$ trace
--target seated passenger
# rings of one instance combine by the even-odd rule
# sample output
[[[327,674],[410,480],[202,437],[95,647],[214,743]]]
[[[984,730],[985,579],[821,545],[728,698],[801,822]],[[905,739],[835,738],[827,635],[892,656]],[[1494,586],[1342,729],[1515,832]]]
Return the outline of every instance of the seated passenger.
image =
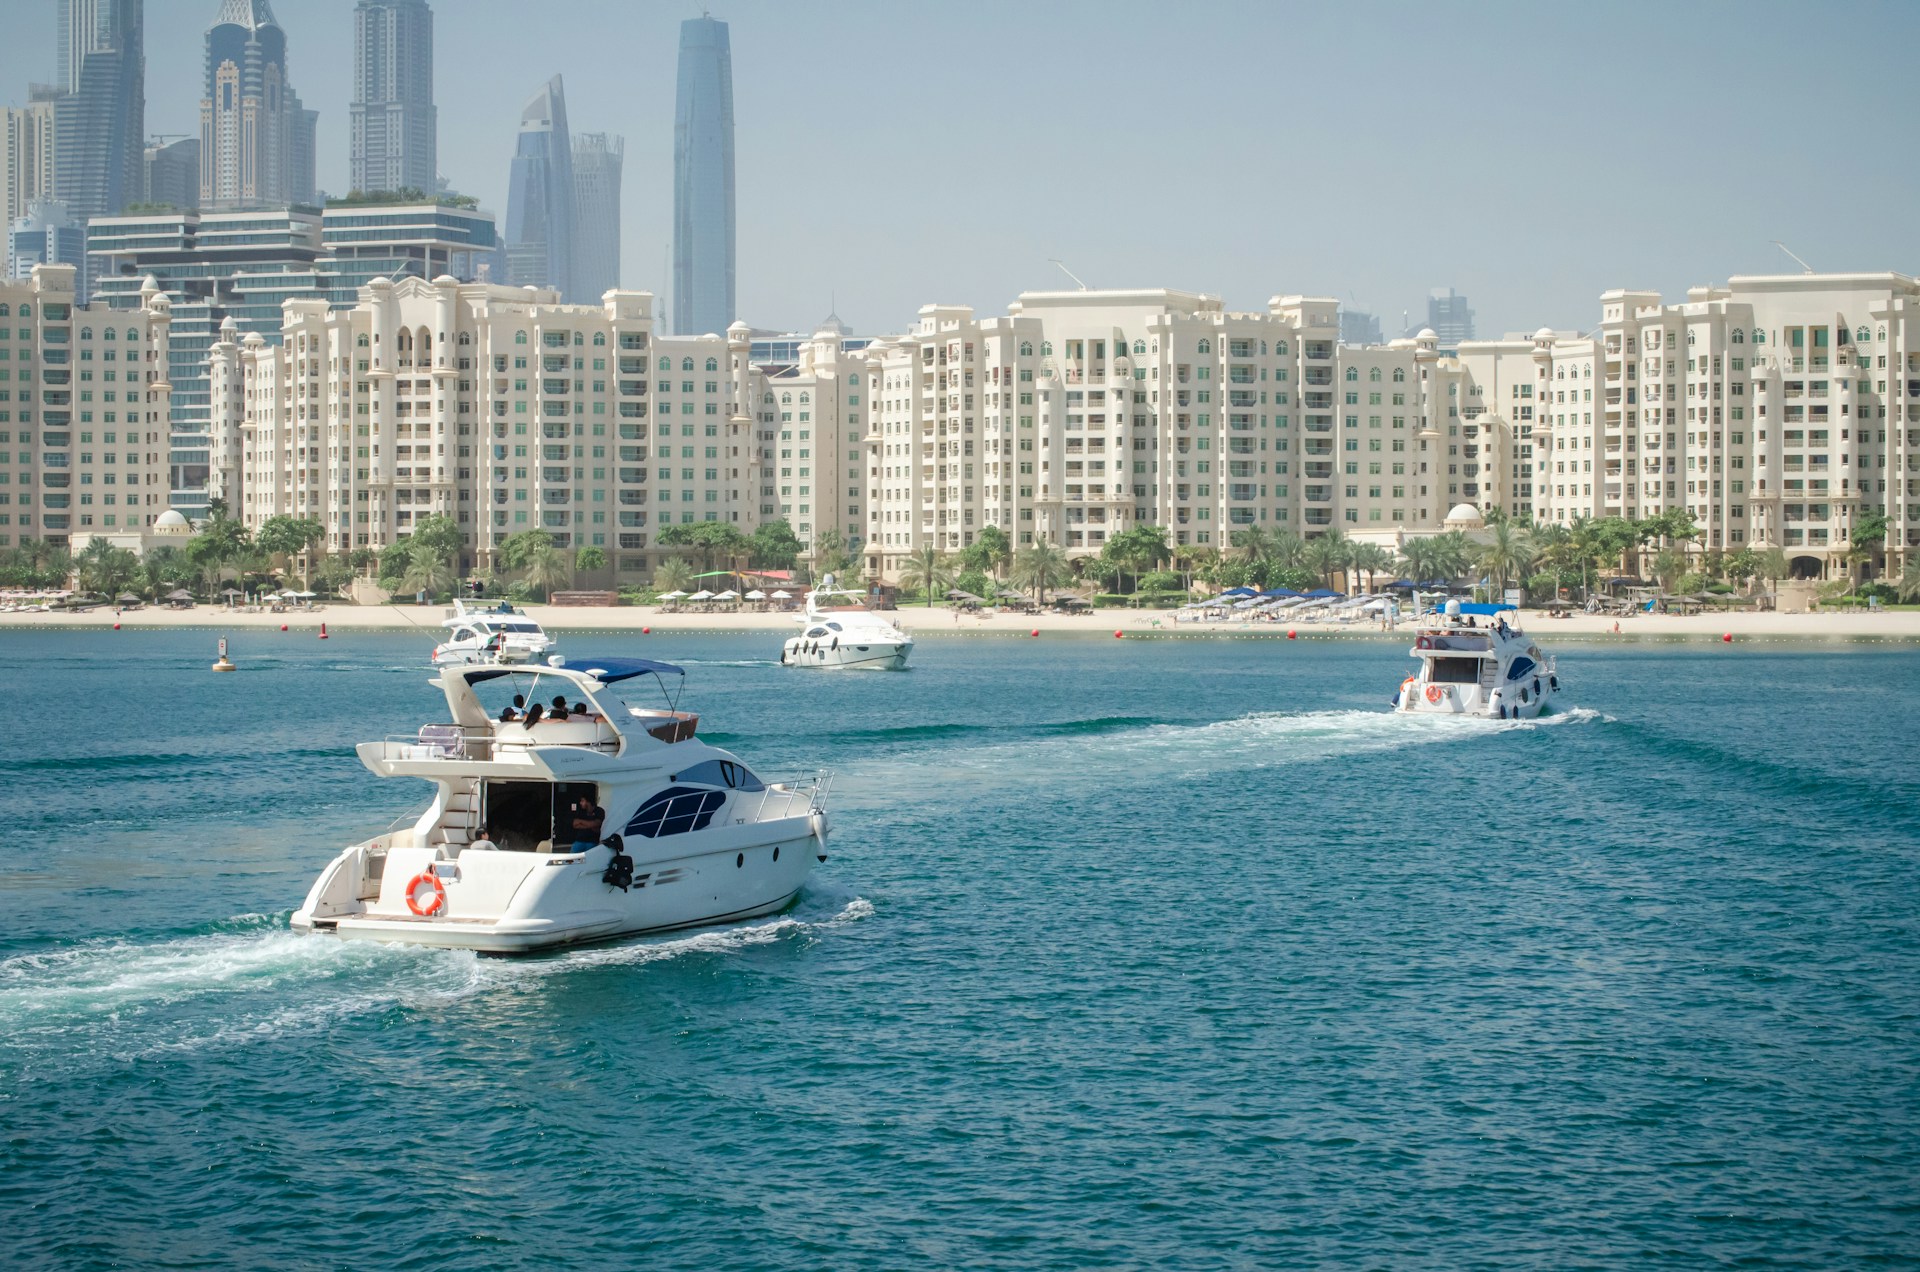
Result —
[[[483,827],[478,837],[466,846],[468,851],[497,851],[497,845],[494,841],[490,827]]]
[[[516,710],[510,706],[503,710],[498,720],[503,723],[514,722],[518,718]]]
[[[589,721],[598,721],[603,718],[595,712],[591,711],[585,702],[577,702],[571,710],[571,715]]]
[[[529,731],[542,720],[543,706],[536,702],[528,710],[523,722],[524,727]]]

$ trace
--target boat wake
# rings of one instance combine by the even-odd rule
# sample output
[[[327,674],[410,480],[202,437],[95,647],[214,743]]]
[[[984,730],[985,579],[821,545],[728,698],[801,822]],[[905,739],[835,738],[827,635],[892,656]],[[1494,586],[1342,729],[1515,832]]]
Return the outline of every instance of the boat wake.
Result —
[[[896,800],[905,782],[936,789],[938,782],[1045,789],[1079,781],[1152,783],[1173,778],[1210,779],[1227,772],[1312,764],[1359,754],[1491,738],[1506,733],[1604,721],[1597,712],[1578,708],[1528,721],[1501,721],[1470,717],[1349,710],[1297,713],[1266,712],[1198,725],[1158,725],[1077,734],[1068,746],[1060,735],[1071,726],[1053,726],[1047,734],[974,746],[898,752],[877,764],[843,772],[835,786],[835,809],[882,807]]]
[[[824,882],[810,885],[792,910],[756,922],[520,959],[484,958],[469,952],[337,940],[288,932],[287,914],[240,916],[199,933],[152,940],[102,940],[0,959],[0,1090],[58,1068],[246,1045],[377,1011],[429,1009],[503,989],[522,991],[532,982],[582,969],[646,965],[695,956],[723,956],[784,941],[813,942],[870,916],[874,908],[863,898]]]

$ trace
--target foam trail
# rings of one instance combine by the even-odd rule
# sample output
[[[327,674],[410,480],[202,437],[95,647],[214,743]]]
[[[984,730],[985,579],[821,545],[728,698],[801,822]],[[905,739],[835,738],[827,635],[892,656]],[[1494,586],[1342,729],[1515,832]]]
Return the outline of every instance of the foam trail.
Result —
[[[1303,713],[1259,713],[1201,725],[1160,725],[1072,739],[1033,738],[932,752],[906,752],[843,774],[835,786],[836,808],[871,807],[897,800],[903,782],[970,784],[969,778],[998,787],[1052,788],[1064,783],[1095,781],[1107,783],[1217,777],[1221,772],[1314,763],[1341,756],[1490,738],[1503,732],[1591,722],[1602,717],[1582,708],[1532,721],[1505,722],[1472,717],[1352,710]]]

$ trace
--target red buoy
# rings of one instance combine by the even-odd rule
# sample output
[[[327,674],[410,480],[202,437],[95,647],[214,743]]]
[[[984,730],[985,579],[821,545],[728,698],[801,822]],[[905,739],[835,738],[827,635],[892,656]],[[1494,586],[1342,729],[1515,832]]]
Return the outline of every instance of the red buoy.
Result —
[[[1723,634],[1723,643],[1731,643],[1732,639],[1733,639],[1731,633]]]
[[[121,625],[118,621],[113,624],[113,630],[117,631],[121,629]]]
[[[1120,630],[1116,630],[1114,633],[1114,637],[1117,639],[1123,638],[1124,633]]]
[[[1293,629],[1289,629],[1287,633],[1287,639],[1292,640],[1296,639],[1296,631]]]
[[[329,638],[324,621],[320,626],[320,629],[318,635],[318,639],[324,640]]]
[[[651,627],[642,627],[642,634],[650,634],[651,630]]]
[[[1033,637],[1038,637],[1040,633],[1039,629],[1033,629],[1030,634]]]
[[[289,631],[287,624],[282,624],[279,629],[283,632]]]

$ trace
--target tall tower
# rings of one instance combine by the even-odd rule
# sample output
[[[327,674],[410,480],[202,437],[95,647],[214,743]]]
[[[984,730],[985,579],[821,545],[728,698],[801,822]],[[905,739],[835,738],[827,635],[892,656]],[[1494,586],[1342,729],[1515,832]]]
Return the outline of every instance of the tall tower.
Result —
[[[201,203],[209,210],[272,206],[313,199],[316,113],[303,110],[288,78],[286,39],[266,0],[223,0],[219,14],[206,36],[205,94],[201,103]]]
[[[624,138],[602,133],[576,135],[572,155],[575,193],[574,278],[579,303],[596,303],[606,291],[620,286],[621,243],[620,204]]]
[[[524,107],[511,171],[505,243],[506,284],[511,285],[559,288],[565,301],[575,301],[573,232],[575,224],[572,144],[567,124],[562,77],[555,75]]]
[[[682,22],[678,61],[675,142],[673,323],[675,334],[722,333],[736,318],[734,125],[729,32],[726,24],[706,16]]]
[[[54,195],[77,220],[119,212],[126,203],[139,200],[143,180],[144,128],[143,0],[60,0],[58,87],[62,93],[54,101],[55,128]]]
[[[360,0],[354,12],[355,30],[354,94],[351,109],[351,186],[356,191],[415,189],[433,193],[437,175],[437,118],[433,98],[433,15],[426,0]]]

